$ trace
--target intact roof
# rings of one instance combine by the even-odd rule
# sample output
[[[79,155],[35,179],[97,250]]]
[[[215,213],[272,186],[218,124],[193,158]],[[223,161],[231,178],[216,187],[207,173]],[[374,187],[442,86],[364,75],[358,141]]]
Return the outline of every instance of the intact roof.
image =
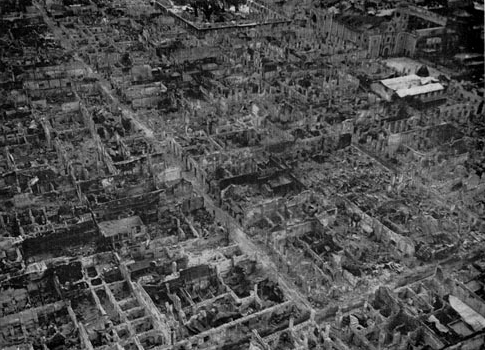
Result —
[[[381,83],[386,87],[396,92],[399,97],[412,96],[418,95],[430,92],[439,91],[444,89],[443,85],[440,84],[436,78],[430,77],[421,77],[415,74],[410,75],[388,79],[381,80]]]
[[[431,81],[436,82],[435,78],[425,77],[420,77],[415,74],[411,74],[404,76],[381,80],[382,84],[392,90],[397,90],[406,87],[411,84],[414,85],[423,85]]]
[[[431,92],[443,90],[445,88],[439,83],[433,83],[429,84],[420,86],[415,86],[410,88],[400,89],[396,91],[396,93],[399,97],[412,96],[418,95]]]

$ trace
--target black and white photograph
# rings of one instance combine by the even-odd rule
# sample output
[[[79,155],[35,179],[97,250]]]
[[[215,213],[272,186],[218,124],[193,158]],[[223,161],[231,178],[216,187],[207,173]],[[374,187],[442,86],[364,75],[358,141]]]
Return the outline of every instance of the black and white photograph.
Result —
[[[0,350],[485,350],[485,163],[484,0],[0,0]]]

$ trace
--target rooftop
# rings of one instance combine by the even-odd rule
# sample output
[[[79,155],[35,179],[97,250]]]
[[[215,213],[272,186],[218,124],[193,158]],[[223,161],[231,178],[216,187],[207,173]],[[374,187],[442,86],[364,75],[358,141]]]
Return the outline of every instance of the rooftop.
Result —
[[[420,77],[415,74],[405,76],[381,80],[381,83],[386,87],[396,92],[399,97],[414,96],[422,94],[436,91],[440,91],[444,89],[443,85],[439,83],[437,79],[433,77]]]
[[[398,96],[402,98],[408,96],[414,96],[432,92],[439,91],[443,90],[445,88],[439,83],[430,83],[432,84],[428,84],[419,86],[414,86],[407,88],[402,88],[397,90],[396,92]]]

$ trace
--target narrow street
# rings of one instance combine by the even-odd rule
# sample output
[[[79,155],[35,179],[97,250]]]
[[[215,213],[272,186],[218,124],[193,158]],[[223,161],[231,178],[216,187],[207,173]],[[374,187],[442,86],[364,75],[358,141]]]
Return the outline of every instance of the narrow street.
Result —
[[[98,81],[100,87],[105,95],[110,99],[112,104],[119,107],[123,116],[131,120],[137,131],[141,131],[148,139],[155,141],[154,132],[149,128],[137,119],[133,111],[128,107],[122,104],[116,96],[114,96],[110,87],[111,83],[101,75],[93,70],[93,68],[86,63],[78,54],[74,52],[73,56],[76,61],[81,63],[91,77],[95,77]],[[61,28],[55,24],[51,18],[47,14],[43,6],[37,2],[33,2],[34,5],[42,15],[45,22],[54,35],[59,40],[60,44],[68,51],[72,53],[73,49],[71,43],[65,36]]]
[[[230,228],[233,238],[239,245],[242,251],[249,256],[253,257],[271,271],[277,277],[280,284],[285,290],[292,300],[309,309],[313,308],[308,301],[287,279],[278,269],[274,262],[270,258],[263,250],[251,241],[237,222],[226,212],[217,207],[212,200],[201,187],[197,180],[185,173],[184,178],[191,182],[197,194],[203,197],[207,206],[216,213],[216,217],[223,222]],[[74,58],[84,66],[90,76],[96,77],[103,92],[111,101],[115,105],[119,107],[123,116],[131,120],[137,130],[142,132],[146,138],[154,142],[159,142],[155,136],[155,132],[138,120],[135,114],[131,109],[120,102],[118,98],[114,95],[110,87],[110,82],[95,71],[79,57],[77,53],[74,53]],[[72,51],[72,47],[62,31],[52,20],[47,14],[42,6],[36,3],[35,5],[43,16],[50,29],[60,41],[62,46],[67,50]],[[179,164],[182,168],[184,164]]]
[[[187,173],[183,173],[183,178],[190,182],[191,182],[197,194],[203,197],[206,205],[208,209],[214,211],[217,220],[225,224],[230,230],[233,238],[238,244],[243,252],[247,254],[248,256],[253,257],[267,268],[276,276],[278,276],[278,280],[281,286],[294,301],[299,303],[309,309],[313,308],[308,301],[287,278],[285,275],[280,272],[278,268],[265,251],[254,243],[245,233],[241,226],[225,211],[215,205],[212,199],[201,187],[197,180],[195,179]]]

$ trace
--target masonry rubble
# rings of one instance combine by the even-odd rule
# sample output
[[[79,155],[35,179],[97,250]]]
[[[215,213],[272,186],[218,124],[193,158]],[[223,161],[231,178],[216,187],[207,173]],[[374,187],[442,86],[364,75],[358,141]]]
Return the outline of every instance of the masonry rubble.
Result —
[[[445,7],[431,1],[247,1],[21,0],[1,2],[0,10],[0,64],[0,348],[5,349],[148,349],[276,349],[480,349],[485,343],[484,174],[483,4],[452,0]]]

